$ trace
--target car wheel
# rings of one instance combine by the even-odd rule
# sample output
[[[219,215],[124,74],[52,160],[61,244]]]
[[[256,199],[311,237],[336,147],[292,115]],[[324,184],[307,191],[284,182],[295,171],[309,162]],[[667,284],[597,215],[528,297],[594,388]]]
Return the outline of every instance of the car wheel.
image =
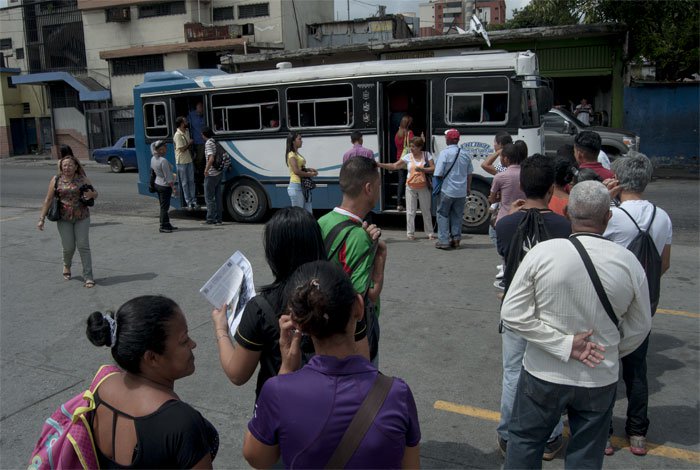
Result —
[[[251,180],[245,179],[241,179],[233,184],[227,194],[226,199],[227,210],[230,216],[237,222],[248,222],[252,223],[261,221],[267,212],[268,208],[268,204],[266,194],[259,184]]]
[[[462,224],[463,231],[469,233],[483,234],[488,233],[489,219],[490,218],[488,197],[489,189],[488,185],[480,181],[473,181],[471,190],[466,200]]]
[[[109,162],[110,168],[113,173],[120,173],[124,171],[124,166],[121,160],[117,157],[113,157],[109,159]]]

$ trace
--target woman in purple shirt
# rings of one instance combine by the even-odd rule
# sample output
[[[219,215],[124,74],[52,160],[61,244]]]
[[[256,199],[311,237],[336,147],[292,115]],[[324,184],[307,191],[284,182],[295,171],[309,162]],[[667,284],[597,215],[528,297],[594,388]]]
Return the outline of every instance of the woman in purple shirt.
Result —
[[[243,453],[249,464],[256,468],[268,468],[281,457],[286,468],[324,468],[328,462],[365,397],[369,392],[379,372],[368,360],[359,354],[354,337],[355,325],[364,315],[363,297],[355,292],[349,279],[340,267],[328,261],[316,261],[299,267],[289,282],[289,314],[280,318],[280,348],[284,360],[278,376],[269,379],[263,387],[245,437]],[[359,446],[347,463],[345,468],[416,468],[420,467],[419,452],[420,430],[415,402],[410,389],[403,380],[395,378],[387,397]],[[302,369],[291,373],[300,363],[299,345],[302,333],[311,336],[317,355]]]

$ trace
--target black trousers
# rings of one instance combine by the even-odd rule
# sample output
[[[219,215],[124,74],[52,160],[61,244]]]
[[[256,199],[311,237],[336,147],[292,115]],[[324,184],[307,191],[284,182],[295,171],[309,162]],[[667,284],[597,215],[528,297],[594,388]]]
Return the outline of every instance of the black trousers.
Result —
[[[622,377],[625,384],[626,394],[628,400],[627,415],[625,429],[627,436],[646,436],[649,427],[648,410],[648,395],[647,364],[646,359],[649,342],[649,336],[647,336],[643,343],[633,352],[621,359],[622,373]],[[610,424],[609,434],[612,435],[613,431],[612,420]]]
[[[160,217],[159,215],[161,229],[166,229],[171,227],[168,211],[169,211],[171,197],[173,192],[171,186],[161,186],[157,184],[155,186],[158,195],[160,208]]]

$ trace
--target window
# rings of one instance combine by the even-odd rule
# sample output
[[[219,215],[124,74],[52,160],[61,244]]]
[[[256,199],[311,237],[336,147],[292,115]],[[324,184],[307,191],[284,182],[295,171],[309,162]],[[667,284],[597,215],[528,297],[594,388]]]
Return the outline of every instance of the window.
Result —
[[[142,5],[138,7],[139,11],[139,18],[145,18],[163,16],[182,14],[186,13],[185,1],[171,1],[173,2],[158,3]]]
[[[534,126],[540,127],[540,118],[537,101],[536,90],[532,89],[523,89],[521,101],[521,109],[522,123],[523,127]]]
[[[508,98],[509,82],[506,77],[476,77],[474,78],[451,78],[446,80],[446,121],[450,124],[504,124],[508,118]]]
[[[128,138],[127,138],[124,143],[123,148],[127,148],[131,149],[135,148],[135,139],[132,137]]]
[[[566,133],[566,120],[557,114],[552,112],[547,112],[544,117],[544,125],[545,129],[553,131],[559,133]]]
[[[130,22],[130,7],[126,7],[116,8],[110,8],[105,10],[106,22]]]
[[[287,90],[288,127],[292,128],[305,127],[349,127],[352,123],[353,105],[352,96],[352,84],[341,84],[337,85],[328,85],[291,88]]]
[[[15,59],[20,60],[24,59],[24,48],[19,48],[15,49]]]
[[[31,109],[30,104],[29,102],[23,102],[22,104],[23,110],[23,114],[29,114],[31,113]]]
[[[147,72],[164,71],[163,59],[163,55],[146,55],[144,56],[113,59],[111,60],[112,68],[112,75],[116,76],[142,74]]]
[[[82,107],[79,98],[78,92],[70,86],[62,83],[54,82],[49,86],[50,91],[51,105],[54,108],[68,108],[72,107],[82,111]]]
[[[258,3],[260,4],[239,5],[238,10],[238,19],[258,17],[270,16],[269,11],[269,3]]]
[[[12,49],[12,38],[4,38],[0,39],[0,50],[3,50]]]
[[[278,130],[280,125],[279,106],[279,98],[277,90],[270,89],[257,91],[216,94],[212,96],[212,108],[214,128],[217,132],[229,132],[263,130]]]
[[[215,21],[234,20],[234,7],[222,7],[220,8],[213,8],[213,20]]]
[[[167,115],[167,109],[165,103],[162,102],[146,103],[143,108],[144,112],[145,134],[147,138],[163,138],[169,136],[169,129]]]

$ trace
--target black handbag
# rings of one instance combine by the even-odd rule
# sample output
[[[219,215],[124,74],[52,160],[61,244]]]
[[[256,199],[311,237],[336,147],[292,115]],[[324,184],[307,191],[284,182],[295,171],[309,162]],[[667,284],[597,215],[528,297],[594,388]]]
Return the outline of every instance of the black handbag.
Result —
[[[55,222],[61,219],[60,208],[60,199],[58,194],[57,187],[59,177],[56,175],[55,181],[53,198],[50,206],[46,216],[49,221]]]
[[[91,198],[92,199],[85,199],[84,197],[84,193],[89,190],[94,191],[95,191],[95,188],[91,185],[87,184],[83,184],[79,189],[80,195],[80,202],[84,205],[89,207],[93,207],[95,204],[95,199]]]

